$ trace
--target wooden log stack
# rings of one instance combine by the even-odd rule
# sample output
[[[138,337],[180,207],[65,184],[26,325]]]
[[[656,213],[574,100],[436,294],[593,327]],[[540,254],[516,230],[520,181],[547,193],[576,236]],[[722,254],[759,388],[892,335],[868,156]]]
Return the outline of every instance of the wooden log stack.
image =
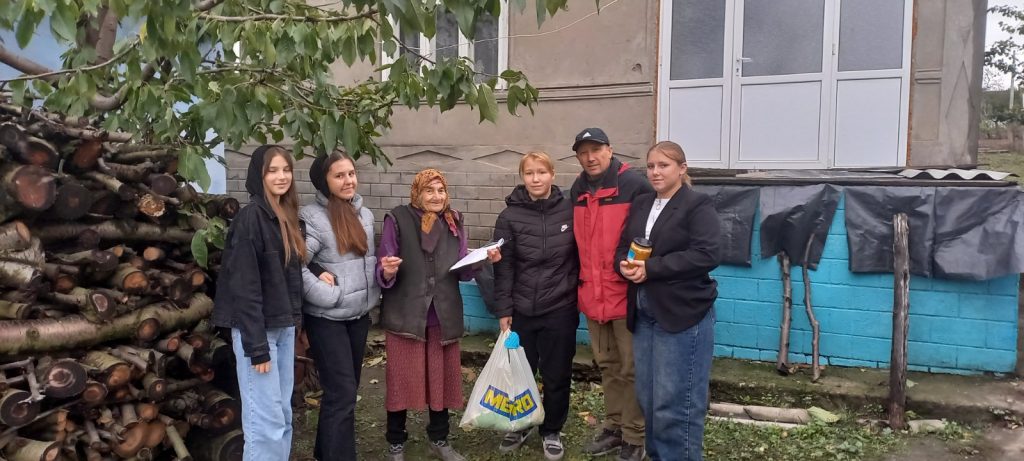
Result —
[[[239,401],[213,383],[218,374],[233,375],[231,346],[206,322],[214,307],[211,299],[219,253],[210,251],[208,270],[193,261],[190,244],[196,231],[219,219],[228,222],[239,209],[239,202],[229,197],[200,194],[177,174],[177,152],[173,149],[132,144],[124,134],[105,131],[88,123],[9,104],[0,96],[0,460],[21,461],[89,460],[241,460],[242,442]]]

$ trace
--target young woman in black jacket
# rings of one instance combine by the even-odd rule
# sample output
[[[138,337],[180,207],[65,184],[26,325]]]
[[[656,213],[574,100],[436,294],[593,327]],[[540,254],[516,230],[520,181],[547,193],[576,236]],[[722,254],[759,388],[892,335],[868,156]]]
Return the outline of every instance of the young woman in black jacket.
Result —
[[[633,333],[637,397],[645,419],[647,453],[652,461],[701,460],[704,422],[708,403],[708,389],[714,342],[714,303],[717,296],[717,284],[708,274],[719,264],[720,223],[710,197],[690,188],[685,155],[681,147],[673,142],[659,142],[647,154],[647,175],[657,193],[640,196],[631,208],[616,255],[619,273],[630,281],[627,299],[627,326]],[[647,260],[633,257],[650,249]]]
[[[293,158],[282,146],[259,147],[251,156],[245,187],[250,194],[250,203],[239,211],[228,230],[212,320],[215,325],[231,329],[242,408],[242,423],[245,436],[243,460],[285,461],[289,459],[292,431],[291,397],[294,381],[295,326],[300,323],[302,302],[302,267],[306,250],[298,216],[298,198],[293,181]]]
[[[560,431],[566,421],[569,409],[571,368],[575,350],[579,314],[577,306],[578,255],[572,227],[573,208],[569,199],[554,184],[554,167],[548,155],[542,152],[531,152],[522,158],[519,169],[524,184],[516,187],[506,199],[507,207],[497,218],[493,240],[504,239],[501,261],[495,265],[495,299],[493,314],[499,318],[502,331],[512,328],[519,336],[533,371],[541,370],[545,419],[539,430],[545,457],[550,460],[561,460],[565,451],[560,438]],[[498,449],[503,453],[513,451],[523,444],[531,430],[506,434]]]

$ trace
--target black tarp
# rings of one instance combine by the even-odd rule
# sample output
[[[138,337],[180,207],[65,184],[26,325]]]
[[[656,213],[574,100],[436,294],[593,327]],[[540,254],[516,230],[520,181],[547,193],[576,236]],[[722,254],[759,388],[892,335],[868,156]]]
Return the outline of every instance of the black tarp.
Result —
[[[721,263],[725,264],[751,267],[751,242],[754,224],[754,218],[758,205],[759,187],[751,186],[705,185],[697,185],[694,189],[710,196],[720,219],[722,236],[721,245]]]
[[[932,253],[934,246],[934,223],[933,214],[936,187],[849,186],[845,188],[845,219],[848,237],[850,272],[893,272],[893,215],[906,212],[909,221],[910,271],[918,275],[932,277]]]
[[[1019,188],[942,187],[892,187],[852,186],[846,188],[846,221],[850,251],[850,268],[852,272],[892,272],[893,215],[900,212],[908,214],[910,233],[911,272],[918,275],[949,279],[986,280],[1024,272],[1024,206]]]
[[[761,220],[761,258],[769,258],[784,252],[788,254],[793,265],[804,266],[804,255],[808,255],[806,263],[808,268],[815,269],[820,261],[824,246],[840,197],[840,189],[827,183],[808,186],[792,186],[762,187],[760,194]],[[806,245],[812,234],[815,238],[808,254]]]
[[[937,277],[976,280],[985,280],[1024,272],[1024,209],[1021,202],[1021,192],[1015,188],[973,188],[948,187],[935,189],[935,205],[934,272]]]

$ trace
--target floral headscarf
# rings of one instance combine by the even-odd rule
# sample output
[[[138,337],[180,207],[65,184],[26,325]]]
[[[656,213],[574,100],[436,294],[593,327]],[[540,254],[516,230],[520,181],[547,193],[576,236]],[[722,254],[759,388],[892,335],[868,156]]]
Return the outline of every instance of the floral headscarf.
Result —
[[[427,212],[425,207],[421,200],[422,194],[429,184],[436,180],[441,182],[447,193],[448,189],[447,181],[444,176],[439,170],[433,169],[427,169],[420,171],[415,177],[411,189],[410,202],[413,207],[424,212],[421,219],[421,232],[425,235],[429,234],[438,217],[436,213]],[[456,212],[450,208],[450,195],[446,195],[444,206],[441,213],[453,235],[458,235],[458,228],[456,224]]]

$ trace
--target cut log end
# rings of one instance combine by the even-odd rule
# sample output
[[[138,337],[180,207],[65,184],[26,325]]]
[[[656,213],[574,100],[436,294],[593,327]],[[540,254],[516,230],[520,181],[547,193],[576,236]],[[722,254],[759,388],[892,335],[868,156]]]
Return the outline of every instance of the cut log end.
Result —
[[[56,183],[50,172],[41,167],[32,165],[17,167],[6,179],[8,189],[19,203],[28,210],[37,211],[45,210],[52,206],[56,198]]]
[[[152,174],[147,178],[147,183],[152,191],[157,194],[165,196],[169,196],[177,190],[179,185],[177,179],[170,175],[166,174]]]
[[[31,393],[18,389],[7,389],[0,398],[0,423],[9,426],[20,426],[31,422],[38,415],[40,407],[38,401],[31,401]]]
[[[89,405],[95,405],[104,401],[108,393],[107,387],[103,384],[97,381],[90,380],[86,384],[85,390],[82,393],[82,401]]]
[[[41,380],[45,385],[45,392],[47,396],[57,398],[68,398],[82,393],[87,388],[87,374],[84,368],[78,363],[69,359],[55,361],[44,373]]]
[[[166,205],[164,201],[157,197],[151,194],[144,194],[138,199],[137,206],[139,211],[145,215],[151,217],[158,217],[163,216],[166,211]]]
[[[23,250],[30,247],[31,242],[31,233],[28,227],[22,221],[13,221],[0,227],[0,250]]]
[[[166,255],[165,251],[158,247],[151,247],[146,248],[143,252],[143,257],[146,262],[156,262],[162,260]]]
[[[136,329],[136,339],[143,343],[148,343],[155,340],[159,335],[161,331],[161,326],[159,320],[155,318],[147,318],[140,322]]]
[[[99,159],[102,154],[102,143],[98,141],[83,141],[76,149],[72,155],[70,161],[66,164],[65,168],[71,167],[76,172],[80,172],[89,171],[95,169]]]
[[[15,438],[3,450],[7,459],[11,461],[56,461],[60,456],[60,443],[53,441],[41,441],[19,438]]]

